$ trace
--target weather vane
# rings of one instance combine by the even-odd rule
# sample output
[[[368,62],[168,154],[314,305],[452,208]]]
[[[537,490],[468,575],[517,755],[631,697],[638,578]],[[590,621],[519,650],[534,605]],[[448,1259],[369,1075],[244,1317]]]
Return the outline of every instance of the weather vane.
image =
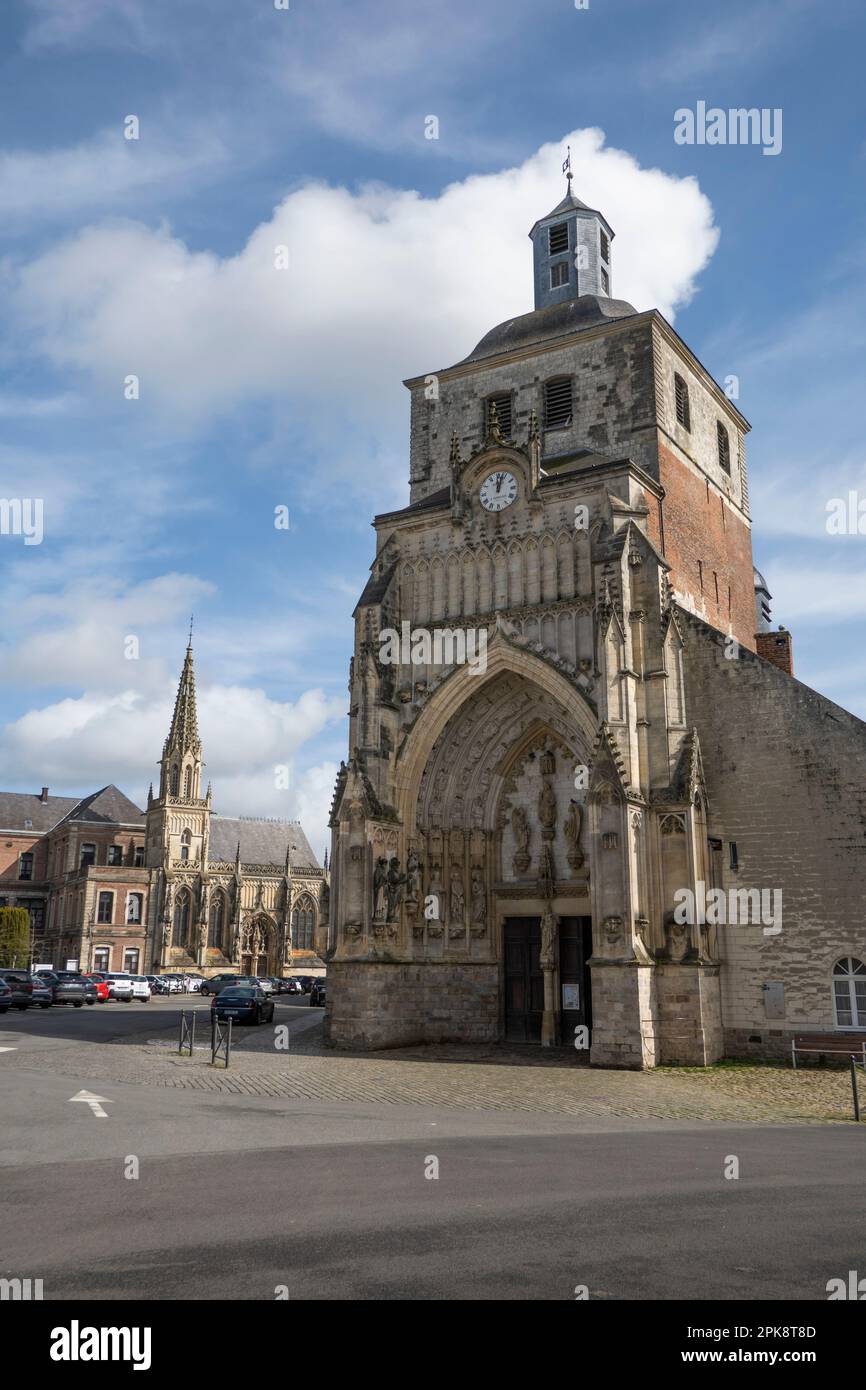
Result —
[[[189,636],[189,640],[188,645],[191,646],[192,645],[193,623],[194,616],[195,615],[191,614],[190,621]]]
[[[570,144],[567,148],[567,154],[562,166],[562,172],[566,174],[567,180],[570,182],[573,176],[571,167]]]

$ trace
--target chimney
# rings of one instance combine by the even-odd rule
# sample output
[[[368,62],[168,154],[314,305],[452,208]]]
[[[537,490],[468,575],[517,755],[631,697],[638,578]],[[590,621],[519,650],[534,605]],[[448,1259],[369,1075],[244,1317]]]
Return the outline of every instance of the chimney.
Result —
[[[756,648],[759,655],[790,676],[793,676],[793,654],[792,635],[788,630],[781,626],[777,632],[769,631],[755,633]]]
[[[41,790],[40,798],[39,798],[42,803],[47,803],[49,790],[47,786],[43,786]]]

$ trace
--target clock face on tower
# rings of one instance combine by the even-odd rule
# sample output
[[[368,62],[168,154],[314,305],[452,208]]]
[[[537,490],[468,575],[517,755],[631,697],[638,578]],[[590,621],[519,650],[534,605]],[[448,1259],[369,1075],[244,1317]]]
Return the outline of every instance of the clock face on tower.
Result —
[[[496,512],[504,510],[516,500],[518,490],[516,477],[510,471],[497,471],[489,475],[481,485],[479,496],[482,505],[487,511]]]

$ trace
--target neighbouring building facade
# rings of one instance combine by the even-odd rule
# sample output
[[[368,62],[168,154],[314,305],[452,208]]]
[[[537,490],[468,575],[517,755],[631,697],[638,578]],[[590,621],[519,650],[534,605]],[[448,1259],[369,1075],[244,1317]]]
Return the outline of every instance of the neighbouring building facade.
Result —
[[[410,504],[375,518],[376,556],[359,603],[350,673],[350,755],[340,770],[333,802],[327,1031],[333,1045],[391,1046],[414,1042],[517,1040],[587,1048],[592,1064],[642,1067],[671,1062],[705,1064],[727,1055],[782,1055],[796,1030],[866,1027],[866,724],[793,678],[791,634],[770,629],[768,587],[753,567],[744,417],[664,318],[611,297],[613,232],[603,215],[573,196],[570,173],[566,198],[532,229],[536,308],[494,329],[456,366],[406,381],[411,397]]]
[[[24,906],[31,915],[31,961],[64,968],[70,960],[83,970],[127,971],[131,973],[196,970],[209,974],[232,970],[254,975],[276,975],[320,965],[322,905],[327,902],[328,880],[297,821],[224,817],[213,812],[211,785],[201,794],[202,747],[198,732],[192,646],[187,649],[170,730],[162,752],[158,792],[150,791],[144,812],[113,785],[82,799],[52,796],[44,786],[39,795],[0,792],[0,906]]]

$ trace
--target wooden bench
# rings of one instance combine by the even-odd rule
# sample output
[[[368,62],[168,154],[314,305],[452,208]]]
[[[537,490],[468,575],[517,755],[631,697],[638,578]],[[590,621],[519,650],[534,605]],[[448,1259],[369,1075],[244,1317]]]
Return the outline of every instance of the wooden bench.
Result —
[[[866,1066],[866,1031],[852,1031],[829,1033],[807,1033],[796,1035],[792,1038],[791,1047],[792,1066],[797,1069],[797,1053],[827,1055],[848,1058],[859,1055],[858,1059]]]

